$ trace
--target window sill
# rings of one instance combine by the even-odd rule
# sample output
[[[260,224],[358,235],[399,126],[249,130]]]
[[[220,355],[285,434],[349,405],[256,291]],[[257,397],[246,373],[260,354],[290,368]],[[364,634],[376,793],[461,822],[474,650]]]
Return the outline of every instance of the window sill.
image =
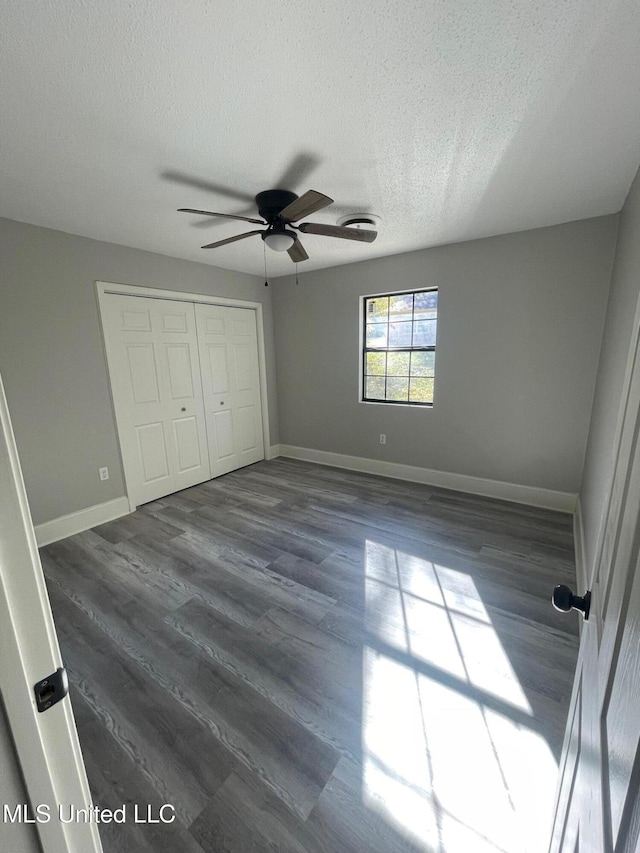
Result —
[[[410,409],[423,409],[430,410],[434,408],[434,403],[412,403],[400,401],[366,400],[361,399],[357,402],[361,404],[377,406],[385,406],[402,407]]]

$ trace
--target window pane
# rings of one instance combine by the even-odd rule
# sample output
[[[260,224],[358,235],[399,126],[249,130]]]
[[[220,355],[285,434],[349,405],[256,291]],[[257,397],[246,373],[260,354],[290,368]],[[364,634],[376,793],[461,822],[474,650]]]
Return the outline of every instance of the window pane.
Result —
[[[413,311],[413,294],[409,293],[389,297],[389,309],[390,319],[402,319],[411,320]]]
[[[410,383],[409,398],[410,402],[433,403],[434,378],[411,378]]]
[[[388,316],[389,296],[371,298],[366,300],[366,316],[368,322],[377,322],[386,321]]]
[[[385,397],[385,378],[376,376],[367,376],[365,379],[365,397],[372,399],[378,399],[383,400]]]
[[[413,351],[411,355],[411,376],[433,376],[434,372],[435,358],[435,352],[417,352]]]
[[[435,345],[436,339],[436,319],[432,320],[419,320],[413,323],[414,329],[413,346],[431,346]]]
[[[404,401],[408,401],[408,387],[409,379],[407,378],[391,377],[387,379],[387,391],[386,400]]]
[[[380,323],[378,324],[367,324],[366,329],[366,343],[367,347],[387,347],[387,333],[388,327],[386,323],[384,324]]]
[[[389,352],[387,358],[387,374],[391,376],[409,376],[410,352]]]
[[[386,353],[382,352],[376,352],[374,353],[370,352],[366,354],[366,362],[365,373],[369,375],[384,375],[386,371]]]
[[[362,365],[363,373],[363,398],[372,401],[403,403],[432,404],[434,395],[435,351],[437,330],[438,292],[436,289],[365,297],[363,303],[365,330],[365,340]]]
[[[391,322],[389,325],[389,347],[411,347],[411,340],[412,322]]]
[[[437,309],[438,297],[437,291],[432,292],[415,294],[414,305],[414,319],[428,319],[437,315]]]

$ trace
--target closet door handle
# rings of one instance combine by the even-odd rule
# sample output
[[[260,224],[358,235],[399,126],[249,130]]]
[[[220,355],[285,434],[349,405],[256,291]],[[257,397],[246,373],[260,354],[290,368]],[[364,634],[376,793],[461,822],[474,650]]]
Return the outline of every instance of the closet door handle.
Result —
[[[587,591],[583,597],[575,595],[569,587],[565,585],[557,585],[553,591],[552,600],[553,606],[558,610],[562,612],[569,612],[573,609],[581,611],[585,620],[589,619],[591,599],[591,592]]]

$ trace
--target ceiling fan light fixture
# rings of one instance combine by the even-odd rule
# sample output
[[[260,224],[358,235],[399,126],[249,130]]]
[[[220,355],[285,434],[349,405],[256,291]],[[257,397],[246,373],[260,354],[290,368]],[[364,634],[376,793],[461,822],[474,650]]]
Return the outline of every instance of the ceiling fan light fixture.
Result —
[[[282,252],[286,251],[292,247],[296,239],[296,235],[288,231],[270,231],[263,234],[263,238],[262,238],[269,248],[275,251]]]

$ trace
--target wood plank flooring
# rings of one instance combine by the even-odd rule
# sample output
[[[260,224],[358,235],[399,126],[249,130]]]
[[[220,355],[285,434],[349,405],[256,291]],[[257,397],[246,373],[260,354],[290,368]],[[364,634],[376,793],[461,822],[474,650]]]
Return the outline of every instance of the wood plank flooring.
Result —
[[[126,823],[101,826],[105,853],[160,851],[175,853],[404,853],[543,850],[577,652],[577,616],[557,614],[549,602],[555,583],[575,584],[571,517],[553,512],[279,458],[252,466],[139,508],[137,513],[40,549],[94,801],[101,808],[128,807]],[[174,806],[177,818],[172,824],[136,824],[130,817],[134,803],[155,813],[165,802]]]

